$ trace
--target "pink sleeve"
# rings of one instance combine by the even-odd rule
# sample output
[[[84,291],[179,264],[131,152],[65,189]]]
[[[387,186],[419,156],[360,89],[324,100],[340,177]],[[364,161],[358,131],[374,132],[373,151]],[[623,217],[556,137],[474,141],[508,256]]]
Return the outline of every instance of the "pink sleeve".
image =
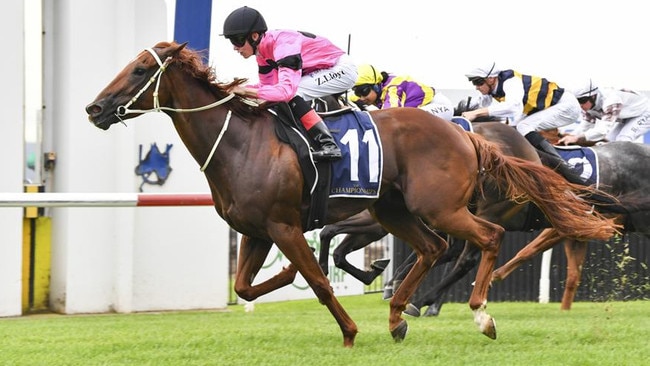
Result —
[[[296,95],[301,78],[301,70],[295,70],[285,67],[280,67],[279,70],[275,70],[268,74],[260,75],[260,82],[257,89],[259,98],[263,100],[276,102],[281,101],[287,102],[293,98]]]
[[[267,74],[259,74],[260,82],[257,89],[258,93],[258,98],[269,101],[289,101],[296,95],[302,76],[302,69],[294,70],[287,67],[280,67],[276,70],[274,70]],[[258,65],[266,65],[266,59],[280,60],[288,56],[301,54],[302,46],[301,37],[299,33],[284,32],[267,47],[261,47],[259,55],[257,57]],[[272,53],[272,57],[264,57],[269,54]]]

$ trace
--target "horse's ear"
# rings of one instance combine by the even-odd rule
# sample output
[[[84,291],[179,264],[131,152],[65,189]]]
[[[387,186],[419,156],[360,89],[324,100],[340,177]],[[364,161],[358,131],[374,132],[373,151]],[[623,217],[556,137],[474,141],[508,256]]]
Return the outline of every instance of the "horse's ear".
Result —
[[[189,43],[187,42],[181,43],[171,42],[173,43],[161,44],[160,44],[156,46],[161,48],[161,51],[158,53],[162,60],[168,57],[173,57],[179,54],[179,52]]]
[[[185,43],[178,44],[173,48],[171,50],[171,54],[178,54],[181,50],[185,48],[188,43],[189,42],[183,42]]]

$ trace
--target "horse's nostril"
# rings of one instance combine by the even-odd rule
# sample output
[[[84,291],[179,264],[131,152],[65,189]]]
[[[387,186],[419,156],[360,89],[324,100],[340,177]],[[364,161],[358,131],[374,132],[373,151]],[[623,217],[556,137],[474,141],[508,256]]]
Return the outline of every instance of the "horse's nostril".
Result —
[[[95,115],[101,113],[101,107],[95,104],[94,104],[86,107],[86,110],[89,115]]]

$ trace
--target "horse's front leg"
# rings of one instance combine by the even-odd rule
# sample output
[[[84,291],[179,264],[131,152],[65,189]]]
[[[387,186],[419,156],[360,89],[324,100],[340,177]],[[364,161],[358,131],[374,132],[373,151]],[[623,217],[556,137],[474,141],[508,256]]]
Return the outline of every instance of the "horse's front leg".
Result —
[[[336,298],[328,279],[323,272],[304,236],[299,225],[291,226],[280,223],[269,226],[268,232],[280,250],[285,256],[301,274],[317,296],[320,302],[326,306],[334,317],[339,325],[343,334],[344,342],[344,347],[352,347],[358,330],[356,325]]]
[[[387,234],[382,228],[381,235],[373,233],[354,233],[348,234],[336,248],[333,253],[333,260],[336,267],[348,273],[366,285],[370,285],[385,269],[388,262],[379,260],[371,265],[371,269],[367,271],[356,267],[347,260],[347,255],[358,250],[366,247],[371,243],[381,239]]]
[[[320,231],[319,238],[320,239],[319,264],[325,275],[327,276],[329,271],[329,259],[331,244],[332,239],[339,234],[339,226],[336,224],[330,224],[332,225],[327,225]]]
[[[263,295],[290,284],[294,281],[296,274],[296,268],[292,264],[282,269],[282,271],[273,277],[253,287],[252,283],[266,259],[273,243],[268,241],[253,238],[246,236],[242,236],[235,282],[235,291],[243,300],[252,301]]]

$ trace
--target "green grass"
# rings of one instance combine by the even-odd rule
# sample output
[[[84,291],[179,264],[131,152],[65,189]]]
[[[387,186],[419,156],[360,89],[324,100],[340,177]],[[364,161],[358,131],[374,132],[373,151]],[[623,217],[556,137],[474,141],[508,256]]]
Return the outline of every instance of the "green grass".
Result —
[[[206,311],[72,316],[42,315],[0,319],[0,365],[257,365],[506,365],[642,365],[650,359],[648,301],[593,303],[577,302],[570,312],[560,312],[559,304],[515,303],[489,303],[488,311],[497,321],[498,340],[491,340],[478,332],[467,304],[446,304],[438,318],[405,318],[409,323],[409,331],[404,342],[395,344],[388,331],[388,302],[382,300],[380,294],[340,297],[341,301],[359,327],[355,348],[343,348],[341,332],[327,309],[314,300],[256,304],[255,312],[246,313],[242,306],[231,306],[225,311]]]

